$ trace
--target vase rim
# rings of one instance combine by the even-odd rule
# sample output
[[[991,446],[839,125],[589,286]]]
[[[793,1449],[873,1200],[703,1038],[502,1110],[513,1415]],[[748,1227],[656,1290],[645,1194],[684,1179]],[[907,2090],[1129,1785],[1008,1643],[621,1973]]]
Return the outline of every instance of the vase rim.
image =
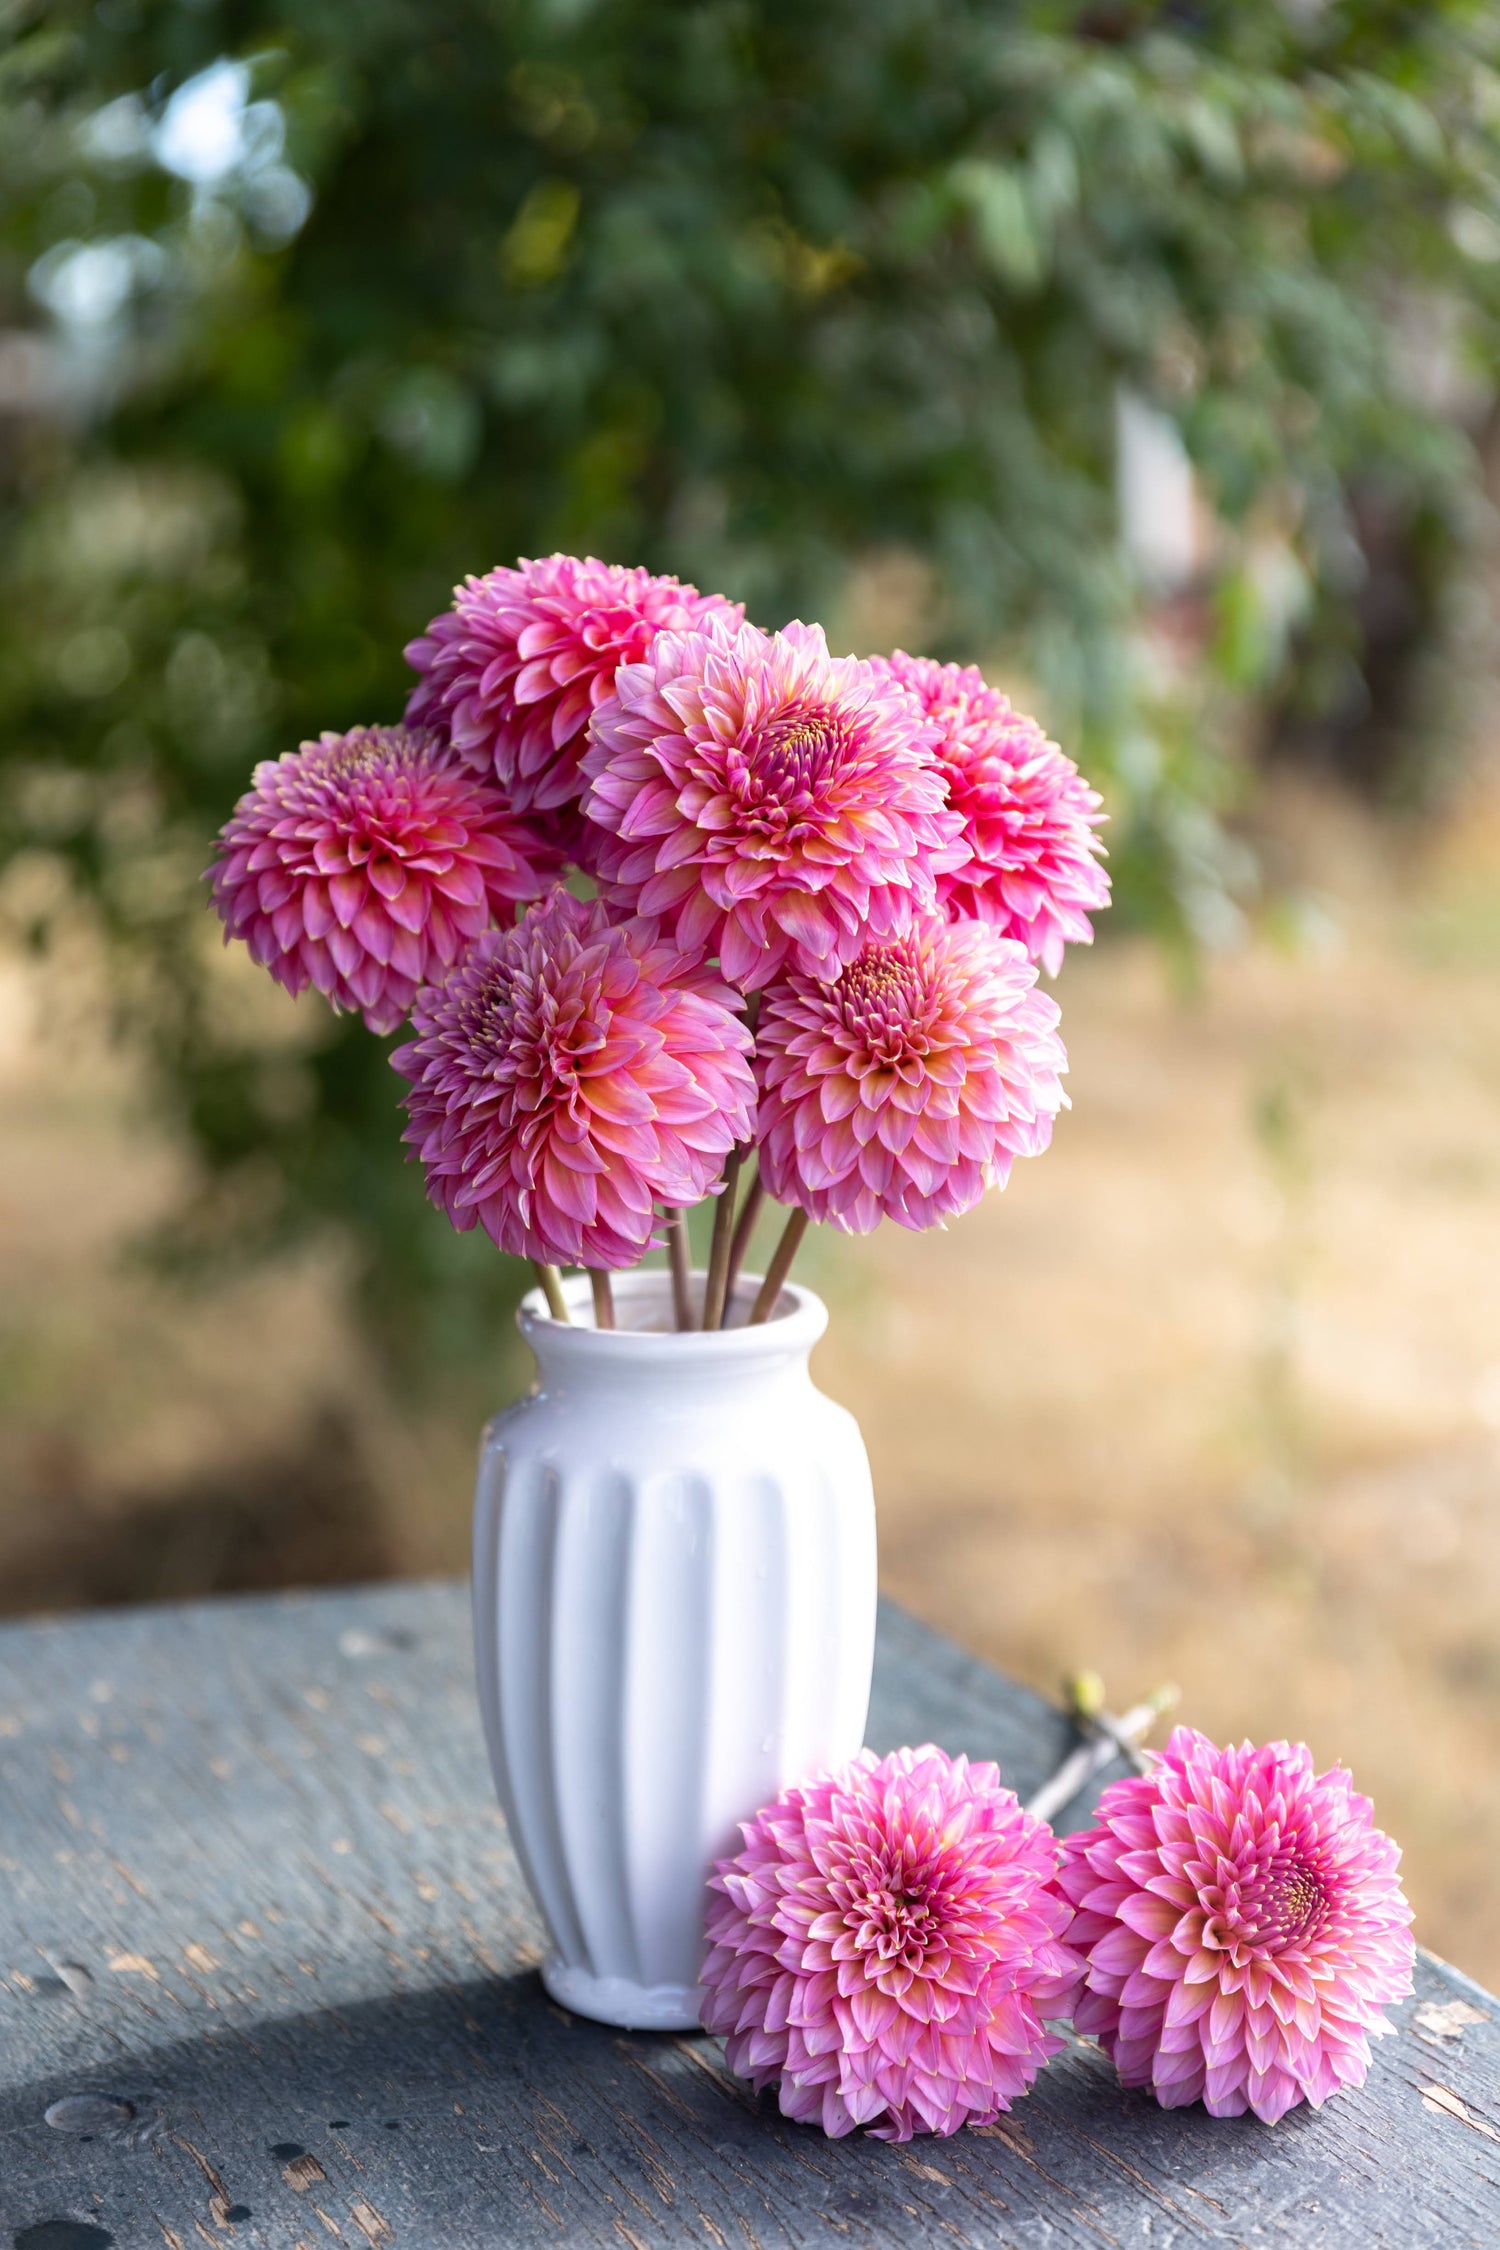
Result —
[[[623,1359],[736,1361],[810,1350],[828,1327],[828,1308],[815,1292],[797,1283],[784,1283],[769,1319],[753,1327],[745,1324],[763,1277],[745,1272],[738,1278],[732,1308],[737,1324],[715,1331],[671,1328],[671,1276],[664,1268],[615,1273],[611,1278],[616,1310],[623,1323],[614,1330],[599,1330],[594,1324],[591,1284],[587,1274],[570,1275],[561,1284],[572,1320],[565,1323],[552,1318],[540,1287],[526,1292],[517,1311],[517,1324],[527,1341],[573,1357],[616,1362]],[[697,1268],[690,1277],[694,1304],[700,1313],[707,1275]],[[665,1314],[663,1325],[632,1325],[630,1314]]]

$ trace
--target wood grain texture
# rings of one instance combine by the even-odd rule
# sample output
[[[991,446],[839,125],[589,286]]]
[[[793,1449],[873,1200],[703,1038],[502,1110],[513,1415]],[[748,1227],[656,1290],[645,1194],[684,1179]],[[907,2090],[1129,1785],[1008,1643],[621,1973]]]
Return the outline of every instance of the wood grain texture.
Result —
[[[491,1797],[472,1696],[464,1596],[445,1584],[139,1611],[0,1631],[0,2250],[253,2250],[474,2250],[538,2244],[766,2250],[819,2245],[1305,2245],[1321,2250],[1491,2250],[1500,2239],[1500,2003],[1430,1958],[1364,2093],[1276,2127],[1169,2112],[1119,2088],[1098,2050],[1079,2041],[996,2128],[898,2149],[794,2128],[728,2076],[707,2039],[622,2034],[573,2020],[544,1999],[535,1971],[540,1940]],[[1043,1704],[899,1614],[885,1611],[871,1737],[878,1747],[925,1739],[994,1756],[1024,1794],[1056,1760],[1068,1730]]]

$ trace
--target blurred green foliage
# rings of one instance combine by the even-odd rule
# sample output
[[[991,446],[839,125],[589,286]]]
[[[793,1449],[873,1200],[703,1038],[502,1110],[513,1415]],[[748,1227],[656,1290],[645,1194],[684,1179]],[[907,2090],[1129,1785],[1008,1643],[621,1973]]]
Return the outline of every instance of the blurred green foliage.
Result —
[[[255,761],[321,728],[397,715],[407,679],[400,652],[465,571],[560,546],[663,567],[745,598],[759,622],[847,614],[861,571],[899,560],[926,647],[1016,665],[1064,742],[1109,789],[1121,909],[1175,936],[1213,932],[1236,866],[1219,823],[1240,707],[1300,687],[1345,703],[1375,659],[1362,637],[1369,515],[1412,528],[1438,594],[1481,504],[1473,432],[1489,409],[1500,254],[1500,34],[1493,5],[1383,0],[1142,0],[362,0],[5,0],[0,68],[0,776],[7,916],[38,946],[80,906],[105,929],[122,1031],[148,1049],[163,1101],[195,1152],[200,1187],[175,1236],[182,1255],[295,1241],[332,1222],[354,1237],[367,1307],[388,1337],[453,1352],[511,1281],[485,1244],[442,1227],[397,1151],[397,1089],[380,1044],[307,1000],[256,1010],[217,977],[199,877],[210,839]],[[1123,387],[1175,421],[1223,526],[1195,629],[1210,666],[1169,693],[1139,623],[1148,594],[1116,531],[1116,411]]]

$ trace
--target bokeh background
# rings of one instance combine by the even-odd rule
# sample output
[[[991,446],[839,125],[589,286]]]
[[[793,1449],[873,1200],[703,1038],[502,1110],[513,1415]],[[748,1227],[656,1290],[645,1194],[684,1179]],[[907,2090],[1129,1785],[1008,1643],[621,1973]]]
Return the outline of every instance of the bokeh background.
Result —
[[[1212,1732],[1299,1735],[1352,1766],[1401,1840],[1425,1941],[1500,1982],[1500,975],[1500,8],[1375,0],[798,0],[11,0],[0,35],[0,1610],[462,1568],[474,1432],[526,1378],[508,1324],[519,1276],[481,1240],[449,1233],[402,1162],[385,1046],[221,950],[200,882],[211,839],[258,757],[401,708],[402,649],[465,572],[560,546],[666,569],[744,599],[761,624],[818,615],[839,648],[906,646],[974,661],[1036,709],[1107,794],[1117,908],[1059,981],[1074,1103],[1049,1156],[944,1235],[810,1242],[806,1266],[836,1308],[819,1379],[860,1414],[875,1460],[886,1584],[923,1615],[1049,1692],[1072,1666],[1100,1668],[1119,1707],[1167,1678]]]

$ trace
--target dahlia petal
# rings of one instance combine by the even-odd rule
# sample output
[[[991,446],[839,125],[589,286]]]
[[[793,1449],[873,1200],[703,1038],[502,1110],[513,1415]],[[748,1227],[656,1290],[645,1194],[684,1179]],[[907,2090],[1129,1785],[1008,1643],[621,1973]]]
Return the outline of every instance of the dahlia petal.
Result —
[[[353,926],[353,935],[369,957],[382,966],[388,965],[392,957],[394,934],[389,918],[371,902],[362,906]]]
[[[352,926],[365,902],[367,886],[363,875],[350,872],[330,876],[327,885],[327,891],[337,924],[346,931]]]
[[[1253,2073],[1250,2085],[1250,2106],[1263,2123],[1274,2125],[1292,2107],[1304,2097],[1303,2090],[1289,2073],[1274,2070],[1263,2074]]]
[[[1197,2022],[1215,2003],[1217,1997],[1216,1988],[1208,1983],[1193,1984],[1177,1980],[1169,1985],[1163,2020],[1166,2026],[1190,2025]]]
[[[1148,1890],[1127,1890],[1115,1910],[1129,1930],[1136,1930],[1137,1937],[1167,1937],[1176,1927],[1176,1909],[1163,1899],[1158,1899]]]
[[[1249,2107],[1245,2065],[1240,2060],[1229,2064],[1209,2067],[1205,2076],[1203,2101],[1210,2114],[1217,2116],[1236,2116],[1244,2114]]]
[[[301,892],[300,905],[301,922],[310,937],[324,939],[334,925],[334,916],[326,883],[315,878],[307,881]],[[294,895],[292,880],[288,877],[275,887],[275,899],[267,895],[268,887],[264,882],[260,887],[260,903],[264,909],[289,903]]]
[[[784,955],[784,949],[767,945],[743,919],[737,917],[725,922],[720,935],[720,961],[723,972],[730,983],[746,991],[759,989],[770,980]],[[696,917],[684,916],[679,920],[678,929],[686,942],[691,942],[691,930],[698,925]]]
[[[1090,1959],[1094,1966],[1115,1976],[1126,1976],[1143,1964],[1148,1950],[1144,1942],[1134,1931],[1123,1926],[1116,1926],[1094,1945]]]

